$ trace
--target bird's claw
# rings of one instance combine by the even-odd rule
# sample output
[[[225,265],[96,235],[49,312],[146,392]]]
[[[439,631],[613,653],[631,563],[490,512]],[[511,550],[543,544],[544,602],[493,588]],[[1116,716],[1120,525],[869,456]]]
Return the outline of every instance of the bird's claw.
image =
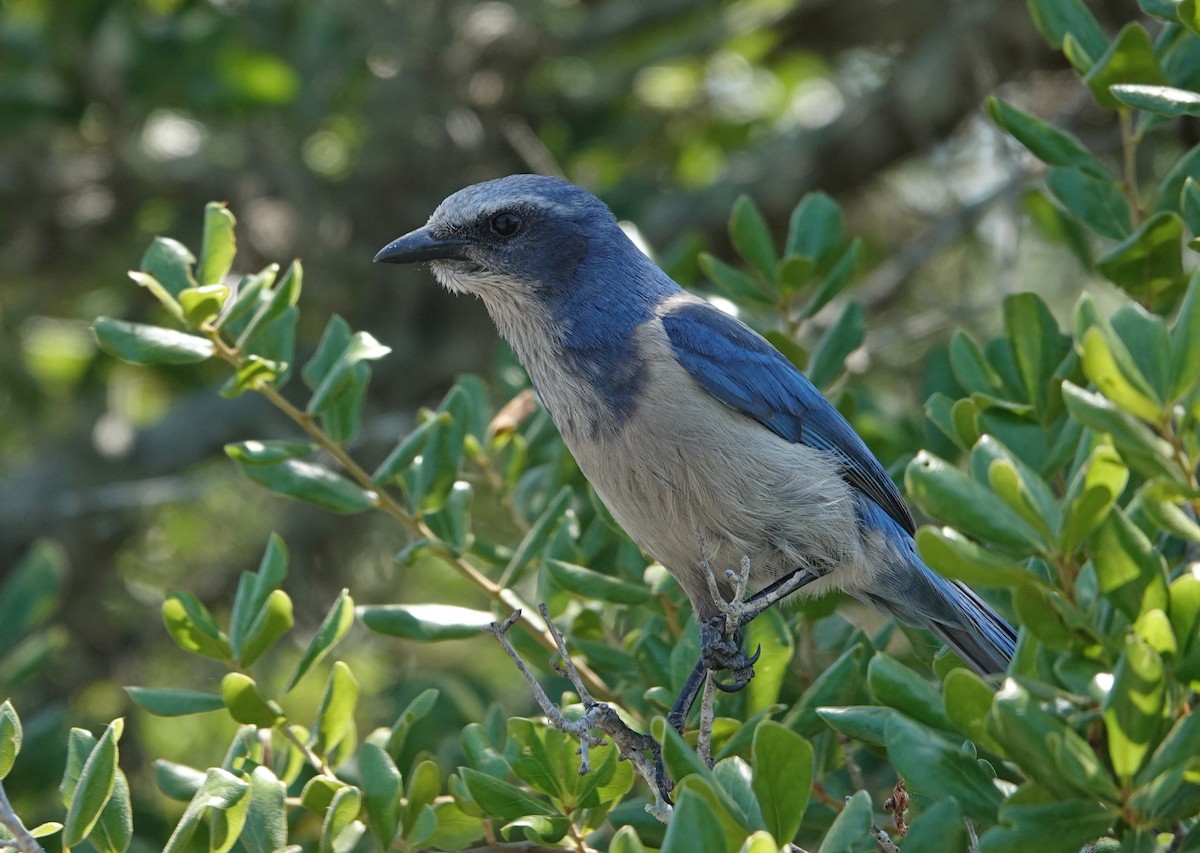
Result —
[[[733,677],[729,682],[713,681],[716,687],[727,693],[737,692],[744,688],[754,676],[754,665],[761,656],[761,644],[757,648],[753,655],[747,656],[741,646],[741,630],[735,631],[731,637],[726,635],[726,622],[724,614],[713,617],[701,630],[701,654],[705,667],[711,671],[729,670]]]

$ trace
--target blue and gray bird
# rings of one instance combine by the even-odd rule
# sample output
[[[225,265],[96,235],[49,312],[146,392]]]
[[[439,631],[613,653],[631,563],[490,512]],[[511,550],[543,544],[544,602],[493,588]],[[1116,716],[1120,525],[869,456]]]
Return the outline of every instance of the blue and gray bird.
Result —
[[[424,226],[386,245],[374,260],[392,263],[429,262],[436,279],[448,290],[480,297],[501,335],[508,341],[585,476],[632,540],[669,570],[689,596],[701,624],[722,614],[702,566],[701,545],[712,567],[735,567],[748,556],[751,586],[759,588],[802,570],[818,577],[802,591],[809,595],[839,589],[909,625],[929,629],[982,674],[1004,672],[1014,651],[1015,631],[966,586],[931,572],[914,550],[914,522],[895,484],[846,420],[784,356],[747,325],[680,287],[633,244],[602,201],[569,182],[544,176],[516,175],[467,187],[445,199]]]

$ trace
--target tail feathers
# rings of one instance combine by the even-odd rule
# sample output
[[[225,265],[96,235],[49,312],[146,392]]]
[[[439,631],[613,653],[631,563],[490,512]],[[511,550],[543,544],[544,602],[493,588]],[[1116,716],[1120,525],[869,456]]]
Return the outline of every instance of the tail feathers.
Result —
[[[998,674],[1006,671],[1014,653],[1017,636],[1014,629],[969,588],[960,582],[947,580],[926,567],[918,559],[892,568],[887,574],[885,583],[865,593],[870,603],[905,623],[930,630],[982,675]]]

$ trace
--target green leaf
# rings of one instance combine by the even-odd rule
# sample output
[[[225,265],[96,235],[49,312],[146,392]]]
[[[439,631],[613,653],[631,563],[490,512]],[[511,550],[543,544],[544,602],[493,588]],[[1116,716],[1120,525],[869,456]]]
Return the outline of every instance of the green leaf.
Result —
[[[238,657],[241,666],[249,666],[258,659],[292,628],[294,623],[292,602],[289,596],[283,590],[275,589],[270,594],[254,622],[250,627],[243,647]]]
[[[99,345],[105,352],[129,363],[144,365],[157,364],[184,364],[201,362],[213,356],[215,349],[213,343],[208,339],[161,327],[121,321],[99,316],[93,324],[92,329]]]
[[[951,799],[936,802],[921,811],[904,836],[904,845],[911,850],[919,851],[924,850],[942,853],[966,853],[969,849],[969,837],[963,815],[957,803]]]
[[[1175,401],[1190,395],[1200,383],[1200,267],[1191,276],[1188,287],[1171,330],[1171,365],[1170,398]]]
[[[469,548],[473,538],[470,523],[470,515],[473,498],[473,488],[466,480],[458,480],[453,484],[440,507],[424,514],[424,521],[436,538],[456,554],[461,554]]]
[[[1128,201],[1115,180],[1108,176],[1102,178],[1071,168],[1053,168],[1047,176],[1047,185],[1053,194],[1073,216],[1102,237],[1119,241],[1128,237],[1133,231],[1131,215]]]
[[[1141,388],[1146,386],[1145,379],[1139,375],[1132,377],[1123,372],[1106,339],[1104,332],[1099,327],[1092,327],[1086,331],[1081,342],[1081,360],[1088,377],[1103,395],[1125,411],[1143,420],[1156,422],[1161,418],[1163,404],[1143,392]]]
[[[725,830],[714,811],[701,795],[694,790],[686,790],[679,796],[659,853],[726,853]]]
[[[197,285],[192,275],[192,266],[196,260],[186,246],[179,242],[170,238],[156,237],[144,254],[139,265],[140,270],[152,279],[173,302],[184,291]],[[156,292],[155,295],[166,304],[162,294]],[[141,279],[135,278],[138,283],[148,287]]]
[[[198,328],[218,317],[230,293],[230,288],[222,283],[204,286],[188,288],[179,293],[179,303],[182,310],[182,318],[190,328]]]
[[[868,666],[868,685],[872,693],[880,704],[896,709],[912,719],[948,732],[954,728],[943,710],[941,698],[936,689],[915,672],[889,655],[879,652],[871,660]]]
[[[734,247],[742,258],[756,270],[764,281],[773,283],[775,270],[779,260],[773,243],[768,225],[755,204],[747,195],[741,195],[734,203],[729,224],[729,233]]]
[[[302,286],[303,272],[300,260],[294,260],[289,266],[277,286],[268,292],[264,290],[263,294],[258,300],[258,307],[246,325],[238,334],[237,345],[239,349],[245,347],[260,329],[265,329],[272,321],[281,316],[298,302]]]
[[[115,772],[112,792],[104,806],[96,823],[88,836],[88,842],[101,853],[124,853],[130,845],[133,835],[132,808],[128,781],[123,771],[117,768]]]
[[[245,823],[240,840],[248,853],[271,853],[285,847],[287,840],[286,786],[266,766],[257,766],[250,774],[250,794]]]
[[[1110,91],[1111,86],[1118,84],[1146,84],[1154,86],[1165,86],[1168,82],[1157,62],[1151,37],[1139,23],[1129,23],[1123,29],[1087,73],[1084,80],[1099,104],[1108,109],[1119,109],[1122,103]]]
[[[823,281],[801,313],[801,319],[809,319],[844,290],[851,280],[856,269],[862,249],[862,239],[855,238],[826,274]]]
[[[785,251],[785,256],[799,256],[808,258],[822,265],[827,261],[841,244],[843,237],[843,225],[841,211],[836,202],[825,193],[807,193],[791,213]]]
[[[434,707],[440,694],[436,688],[428,688],[415,697],[401,713],[390,730],[386,744],[386,751],[395,759],[400,755],[409,731],[414,723],[427,715]]]
[[[164,760],[159,759],[154,762],[156,783],[161,791],[169,798],[186,802],[190,800],[199,789],[205,778],[205,773],[187,766]]]
[[[28,550],[0,584],[0,647],[9,653],[57,610],[60,595],[67,572],[65,551],[51,539],[38,539]]]
[[[988,361],[976,343],[962,331],[957,331],[953,334],[949,347],[949,353],[951,370],[956,381],[968,392],[982,392],[990,395],[1007,396],[1003,380]]]
[[[510,586],[519,577],[521,570],[543,551],[564,518],[573,496],[573,491],[570,486],[562,486],[523,537],[501,575],[501,586]]]
[[[249,391],[257,391],[267,385],[276,385],[286,366],[254,355],[249,355],[238,365],[234,374],[219,388],[219,394],[223,397],[231,399],[236,398]]]
[[[778,262],[775,272],[775,278],[781,291],[786,294],[794,293],[802,287],[809,281],[816,269],[816,265],[813,259],[797,255],[793,255],[784,258]]]
[[[1106,518],[1128,483],[1129,471],[1111,445],[1099,444],[1092,449],[1087,459],[1073,477],[1063,501],[1064,505],[1058,538],[1060,550],[1066,554],[1073,553],[1079,546]]]
[[[1105,835],[1115,816],[1094,800],[1064,798],[1036,784],[1028,783],[1006,800],[1000,811],[999,824],[981,834],[979,848],[982,853],[1027,853],[1033,849],[1041,853],[1077,853],[1086,845]]]
[[[1053,242],[1061,244],[1067,247],[1085,270],[1091,270],[1093,264],[1091,235],[1076,219],[1065,212],[1060,205],[1051,201],[1049,193],[1032,187],[1020,196],[1021,207],[1034,226]]]
[[[831,665],[819,674],[782,721],[803,736],[814,737],[826,728],[817,711],[818,708],[859,704],[866,699],[865,680],[866,659],[874,652],[869,649],[869,643],[864,639],[857,643],[850,644]]]
[[[242,673],[230,671],[222,680],[222,698],[232,717],[237,722],[262,728],[271,728],[287,719],[278,704],[261,696],[254,679]]]
[[[372,482],[377,485],[386,485],[397,480],[410,465],[421,451],[431,431],[437,426],[444,426],[452,422],[452,417],[446,412],[434,413],[422,409],[421,422],[401,440],[372,474]]]
[[[195,596],[188,592],[176,591],[169,594],[162,605],[162,614],[166,628],[176,642],[185,650],[219,660],[231,661],[232,653],[228,639],[219,628],[211,615]]]
[[[1149,218],[1129,237],[1102,257],[1096,263],[1096,269],[1109,280],[1149,307],[1173,305],[1176,294],[1185,284],[1182,265],[1181,246],[1184,233],[1183,222],[1176,212],[1158,212]]]
[[[973,751],[969,755],[943,734],[898,715],[888,721],[886,735],[888,755],[897,772],[904,778],[910,791],[939,800],[954,798],[967,816],[985,823],[992,823],[1003,796],[995,786],[993,778],[974,757]]]
[[[380,633],[428,642],[477,637],[484,627],[496,621],[496,617],[491,613],[453,605],[424,604],[420,605],[380,605],[359,607],[359,616],[365,626]]]
[[[1104,718],[1109,754],[1114,770],[1125,786],[1130,786],[1134,777],[1152,751],[1157,747],[1166,724],[1164,670],[1160,656],[1142,638],[1134,637],[1126,642],[1113,674],[1114,681],[1104,706]]]
[[[1066,380],[1062,385],[1064,400],[1071,414],[1084,425],[1098,432],[1110,435],[1127,464],[1145,476],[1153,477],[1164,476],[1171,478],[1178,476],[1170,464],[1173,452],[1169,444],[1160,438],[1141,421],[1121,410],[1100,394],[1087,391]]]
[[[393,761],[385,750],[370,742],[363,744],[358,753],[358,761],[364,797],[364,806],[368,819],[368,825],[380,850],[389,850],[399,828],[399,816],[402,787],[401,776]]]
[[[144,710],[157,716],[170,717],[209,712],[225,708],[222,696],[208,692],[180,689],[147,688],[130,686],[125,688],[132,701]]]
[[[449,414],[451,419],[447,425],[438,424],[431,431],[426,443],[411,496],[414,504],[424,510],[436,509],[441,505],[457,480],[465,453],[465,441],[468,431],[470,400],[464,389],[457,385],[449,389],[438,410]]]
[[[349,345],[352,334],[349,324],[339,315],[333,315],[328,322],[314,354],[301,371],[302,378],[309,389],[315,391],[323,382]]]
[[[764,719],[755,729],[752,751],[753,757],[752,787],[759,804],[767,830],[777,839],[786,842],[793,839],[801,824],[808,802],[812,780],[813,750],[809,742],[780,723]]]
[[[843,372],[846,357],[862,344],[865,334],[865,311],[859,302],[848,302],[836,320],[821,336],[814,348],[809,365],[808,378],[819,388],[828,387]]]
[[[19,717],[10,700],[6,699],[0,706],[0,779],[6,777],[10,771],[21,748],[23,737],[23,728]]]
[[[933,516],[986,541],[1023,553],[1039,549],[1041,540],[1037,532],[993,493],[990,489],[963,474],[941,459],[922,450],[906,467],[905,482],[907,492],[914,501]]]
[[[283,693],[290,692],[311,667],[321,660],[349,631],[354,622],[354,602],[347,590],[343,588],[310,641],[287,684]]]
[[[1111,87],[1111,94],[1121,103],[1130,107],[1170,118],[1186,115],[1200,116],[1200,94],[1168,86],[1162,85],[1118,84]]]
[[[470,768],[461,768],[459,771],[471,794],[483,809],[485,813],[494,819],[511,821],[527,815],[553,816],[555,811],[545,802],[528,794],[516,786],[503,780]]]
[[[74,847],[88,837],[113,793],[116,779],[118,756],[117,743],[123,730],[123,720],[118,718],[106,727],[105,731],[88,756],[68,796],[68,809],[63,828],[63,844],[67,847]]]
[[[715,284],[736,302],[741,302],[748,299],[767,304],[773,304],[776,296],[750,277],[706,252],[701,252],[698,256],[697,261],[703,273]]]
[[[365,831],[365,826],[355,821],[361,809],[362,795],[358,788],[347,786],[340,789],[335,793],[324,819],[318,853],[350,853],[354,848],[354,843]]]
[[[1122,508],[1114,507],[1090,538],[1089,546],[1100,590],[1106,597],[1132,620],[1147,610],[1165,607],[1167,599],[1166,565],[1162,555],[1149,539],[1129,518]]]
[[[353,731],[353,716],[359,693],[358,682],[348,666],[343,661],[336,661],[333,665],[319,705],[313,729],[316,736],[313,748],[318,755],[328,755]]]
[[[1043,120],[1022,111],[994,97],[989,97],[985,103],[988,114],[997,125],[1016,139],[1047,165],[1078,169],[1102,179],[1108,176],[1107,171],[1075,136],[1055,128]]]
[[[312,504],[335,513],[351,514],[375,507],[376,494],[363,489],[344,477],[316,464],[296,459],[286,459],[273,464],[242,464],[227,447],[226,451],[246,476],[278,494]]]
[[[1002,750],[987,729],[987,716],[990,711],[995,694],[995,689],[972,671],[964,668],[956,668],[946,676],[943,688],[943,702],[946,716],[960,731],[974,742],[993,752],[1002,754]]]
[[[636,584],[596,572],[590,569],[558,560],[550,559],[543,561],[548,575],[563,588],[586,598],[623,604],[638,604],[651,599],[651,591],[642,584]]]
[[[817,850],[817,853],[865,853],[877,849],[870,832],[872,821],[872,806],[870,796],[866,791],[857,791],[847,802],[830,827]]]
[[[211,202],[206,205],[201,257],[197,269],[196,277],[199,285],[208,285],[220,283],[230,270],[236,251],[236,245],[234,233],[235,217],[223,204]]]
[[[1025,390],[1025,395],[1039,413],[1047,413],[1048,402],[1061,402],[1053,379],[1058,367],[1070,349],[1070,339],[1062,333],[1044,301],[1036,293],[1028,292],[1006,296],[1003,305],[1005,327]]]
[[[436,828],[426,842],[432,848],[444,850],[458,850],[468,847],[483,836],[483,825],[480,819],[463,811],[456,802],[443,801],[434,805],[433,809],[437,822]]]
[[[772,608],[760,616],[744,629],[746,647],[759,649],[759,659],[755,665],[755,677],[746,689],[746,714],[755,714],[776,705],[779,700],[783,685],[790,673],[789,667],[794,653],[794,629],[786,620],[779,609]]]
[[[1061,49],[1065,37],[1069,35],[1075,39],[1093,60],[1104,54],[1108,47],[1108,38],[1083,0],[1028,0],[1028,8],[1036,27],[1053,49]]]
[[[302,789],[300,797],[300,803],[302,807],[318,815],[325,815],[337,793],[348,785],[346,783],[328,774],[318,774],[307,781]]]
[[[259,620],[270,595],[279,589],[286,575],[288,556],[284,542],[276,533],[272,533],[260,563],[259,569],[256,573],[243,572],[240,577],[230,622],[230,642],[236,656],[240,658],[247,638],[254,623]],[[283,442],[268,448],[263,442],[245,442],[239,445],[228,446],[240,448],[236,456],[240,460],[253,459],[257,463],[268,463],[301,454],[291,453],[291,447],[311,448],[311,445]]]

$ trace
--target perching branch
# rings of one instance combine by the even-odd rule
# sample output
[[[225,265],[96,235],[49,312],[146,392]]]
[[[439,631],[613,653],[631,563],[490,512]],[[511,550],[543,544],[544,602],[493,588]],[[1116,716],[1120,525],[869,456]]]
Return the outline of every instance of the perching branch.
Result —
[[[592,745],[604,745],[604,740],[592,734],[592,729],[598,729],[608,736],[617,747],[619,758],[630,761],[646,781],[654,795],[655,802],[647,805],[645,809],[663,823],[668,823],[672,810],[669,798],[671,783],[661,771],[661,747],[652,737],[632,730],[610,705],[594,700],[567,651],[564,638],[550,619],[545,604],[540,604],[539,609],[548,631],[552,636],[562,663],[558,670],[571,681],[585,708],[585,714],[575,722],[566,719],[557,705],[550,698],[507,638],[506,633],[522,616],[518,609],[500,623],[492,623],[482,629],[494,637],[524,677],[550,725],[580,740],[580,775],[590,771],[589,750]]]
[[[7,796],[2,783],[0,783],[0,822],[9,832],[15,840],[0,842],[0,850],[14,849],[23,853],[45,853],[44,849],[25,827],[13,808]]]

